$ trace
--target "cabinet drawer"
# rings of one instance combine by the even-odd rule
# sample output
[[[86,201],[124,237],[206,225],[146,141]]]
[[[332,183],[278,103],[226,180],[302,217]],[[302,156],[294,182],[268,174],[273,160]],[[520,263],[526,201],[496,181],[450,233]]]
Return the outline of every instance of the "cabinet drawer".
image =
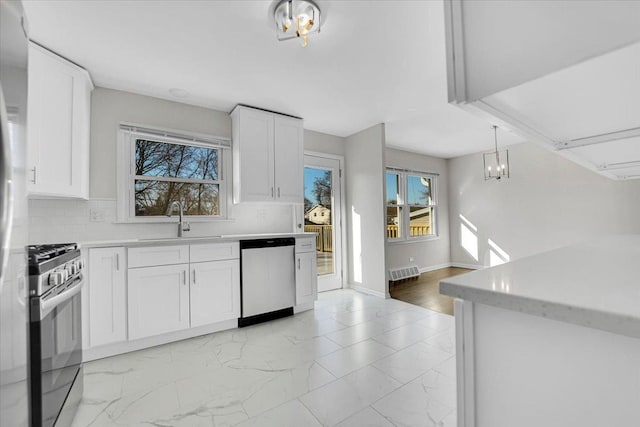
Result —
[[[221,243],[195,244],[190,246],[190,260],[192,263],[197,262],[201,262],[222,260],[235,259],[239,258],[239,242],[223,242]]]
[[[303,238],[296,238],[295,249],[295,253],[310,252],[315,251],[315,243],[316,237],[305,237]]]
[[[162,246],[148,247],[130,248],[128,251],[128,267],[131,268],[164,265],[187,263],[189,262],[189,245],[181,245],[179,246]]]

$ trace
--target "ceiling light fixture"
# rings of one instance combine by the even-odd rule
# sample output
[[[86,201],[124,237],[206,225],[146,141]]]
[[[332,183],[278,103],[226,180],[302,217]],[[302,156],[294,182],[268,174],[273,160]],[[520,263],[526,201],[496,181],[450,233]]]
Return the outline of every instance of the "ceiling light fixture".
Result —
[[[313,2],[309,0],[282,0],[275,6],[274,13],[274,17],[277,36],[279,41],[299,38],[303,47],[308,45],[308,36],[313,33],[320,33],[320,27],[321,13],[318,6]]]
[[[508,150],[498,151],[497,134],[497,125],[492,126],[494,131],[495,151],[483,154],[484,162],[484,174],[485,180],[494,179],[499,180],[503,178],[509,178],[509,161]]]

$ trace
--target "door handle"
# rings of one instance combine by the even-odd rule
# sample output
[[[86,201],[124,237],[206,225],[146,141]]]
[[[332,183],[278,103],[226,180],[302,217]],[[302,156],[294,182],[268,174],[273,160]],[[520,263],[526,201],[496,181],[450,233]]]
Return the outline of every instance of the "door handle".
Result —
[[[194,268],[193,273],[193,284],[196,284],[196,271]]]
[[[280,187],[278,187],[278,191],[277,192],[278,198],[282,197],[280,195]]]
[[[37,184],[37,166],[34,166],[31,170],[33,174],[33,177],[31,182],[34,184]]]
[[[274,189],[275,188],[271,187],[271,197],[274,197]]]
[[[186,269],[184,270],[182,270],[183,276],[183,285],[186,285]]]
[[[117,252],[115,255],[116,271],[120,271],[119,259],[119,255]]]
[[[301,259],[299,258],[297,259],[298,265],[298,270],[302,269],[301,268]]]

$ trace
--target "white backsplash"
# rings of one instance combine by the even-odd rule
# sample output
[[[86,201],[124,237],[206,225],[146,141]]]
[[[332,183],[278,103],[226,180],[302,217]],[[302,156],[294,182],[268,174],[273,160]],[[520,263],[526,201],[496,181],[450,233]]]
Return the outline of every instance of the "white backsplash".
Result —
[[[76,242],[82,243],[99,241],[175,237],[177,232],[177,223],[134,224],[116,223],[116,201],[111,199],[93,199],[88,201],[41,199],[34,199],[29,202],[29,244]],[[189,236],[207,236],[212,235],[293,232],[294,211],[291,205],[262,204],[241,204],[231,206],[232,219],[214,222],[192,222]]]

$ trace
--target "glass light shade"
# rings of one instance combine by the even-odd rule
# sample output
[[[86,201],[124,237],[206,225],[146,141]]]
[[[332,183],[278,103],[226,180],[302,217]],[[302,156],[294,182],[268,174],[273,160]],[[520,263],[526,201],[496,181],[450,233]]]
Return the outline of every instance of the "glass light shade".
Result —
[[[274,18],[278,40],[287,40],[295,38],[300,38],[302,45],[306,46],[309,34],[320,32],[321,12],[317,5],[309,0],[282,0],[276,6],[274,10]]]

